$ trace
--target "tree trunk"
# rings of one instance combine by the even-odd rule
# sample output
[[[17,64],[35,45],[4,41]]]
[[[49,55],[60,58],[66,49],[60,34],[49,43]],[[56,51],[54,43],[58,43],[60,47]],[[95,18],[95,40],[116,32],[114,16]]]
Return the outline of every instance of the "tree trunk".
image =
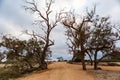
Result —
[[[94,58],[94,70],[97,70],[98,69],[97,64],[98,66],[97,57],[97,51],[95,51]]]
[[[45,62],[46,52],[47,51],[43,51],[43,53],[41,59],[41,68],[44,69],[42,70],[47,69],[47,63]],[[47,49],[46,48],[46,50],[47,50]]]
[[[91,59],[90,64],[91,62],[91,67],[93,65],[93,61]]]
[[[73,53],[72,62],[74,62],[75,58],[75,53]]]
[[[95,60],[94,65],[94,70],[97,70],[98,69],[97,64],[98,64]]]
[[[42,70],[47,69],[47,64],[44,60],[41,65],[41,68]]]
[[[84,58],[84,53],[82,53],[81,56],[82,68],[84,70],[86,70],[86,66]]]
[[[86,67],[85,62],[86,61],[82,60],[81,59],[83,68],[81,69],[86,70]]]

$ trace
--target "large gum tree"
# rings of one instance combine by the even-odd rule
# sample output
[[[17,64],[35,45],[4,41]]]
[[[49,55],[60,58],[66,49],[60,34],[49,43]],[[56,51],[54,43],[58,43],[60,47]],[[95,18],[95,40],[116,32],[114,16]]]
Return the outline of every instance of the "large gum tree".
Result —
[[[41,1],[33,0],[31,1],[27,1],[25,2],[29,5],[25,6],[25,10],[29,10],[38,17],[38,20],[36,21],[38,24],[38,25],[41,29],[39,32],[41,32],[42,29],[42,33],[43,31],[42,35],[38,35],[38,34],[34,32],[34,34],[27,33],[30,35],[35,36],[36,36],[42,39],[44,43],[43,49],[41,53],[42,53],[40,57],[40,59],[41,59],[39,63],[41,64],[41,68],[44,69],[48,68],[47,67],[45,60],[47,52],[50,47],[50,46],[54,45],[54,41],[50,39],[50,35],[52,31],[56,26],[59,21],[59,18],[56,13],[56,16],[55,14],[51,16],[52,12],[51,5],[52,7],[53,1],[54,0],[49,0],[46,2],[44,7],[46,8],[44,10],[40,9],[39,3],[37,3]]]

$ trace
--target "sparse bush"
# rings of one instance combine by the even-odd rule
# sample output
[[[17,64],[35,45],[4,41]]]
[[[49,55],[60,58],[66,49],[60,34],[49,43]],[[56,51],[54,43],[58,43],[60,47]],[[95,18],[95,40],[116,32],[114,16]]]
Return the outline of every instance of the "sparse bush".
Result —
[[[69,60],[68,63],[73,64],[73,61],[71,60]]]
[[[67,60],[63,60],[66,62],[67,62]]]
[[[97,67],[97,70],[102,70],[102,68],[101,67]]]
[[[101,62],[120,62],[120,60],[113,59],[110,59],[106,60],[101,60]]]
[[[108,66],[120,66],[119,64],[115,63],[107,63]]]

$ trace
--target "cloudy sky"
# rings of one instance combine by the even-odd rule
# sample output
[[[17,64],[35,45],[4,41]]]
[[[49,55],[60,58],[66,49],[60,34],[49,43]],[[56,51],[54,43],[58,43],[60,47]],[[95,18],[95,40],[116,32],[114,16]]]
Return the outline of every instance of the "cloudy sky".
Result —
[[[23,5],[25,5],[27,4],[23,1],[25,0],[0,0],[0,33],[11,34],[18,36],[23,39],[27,39],[28,37],[27,35],[23,35],[23,36],[20,35],[23,30],[38,30],[38,28],[37,27],[32,25],[36,17],[36,15],[33,15],[28,12],[24,10]],[[120,21],[120,0],[55,0],[55,2],[52,7],[52,10],[56,12],[58,12],[60,10],[64,9],[66,10],[75,9],[75,12],[82,14],[85,10],[86,7],[91,8],[93,7],[93,4],[97,4],[97,13],[101,15],[102,16],[110,16],[112,21],[115,23],[119,23]],[[66,59],[70,59],[72,55],[68,54],[68,49],[65,42],[66,42],[66,38],[64,34],[65,34],[63,26],[59,25],[54,30],[51,35],[51,37],[55,42],[55,44],[52,48],[53,54],[53,58],[60,57],[58,56],[62,56]],[[41,6],[41,10],[44,9],[43,5],[46,0],[38,0],[41,2],[37,3]]]

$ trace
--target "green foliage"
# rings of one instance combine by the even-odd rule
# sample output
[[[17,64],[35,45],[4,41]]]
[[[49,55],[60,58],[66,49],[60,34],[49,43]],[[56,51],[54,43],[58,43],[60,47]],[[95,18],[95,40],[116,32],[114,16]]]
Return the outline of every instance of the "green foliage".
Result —
[[[113,41],[114,42],[112,37],[116,37],[113,32],[112,30],[113,26],[112,24],[111,26],[111,24],[108,17],[97,17],[97,21],[96,18],[93,22],[93,26],[94,26],[91,40],[90,45],[90,47],[101,48],[102,47],[104,48],[100,50],[102,50],[108,47],[109,48],[110,48],[114,45]]]

